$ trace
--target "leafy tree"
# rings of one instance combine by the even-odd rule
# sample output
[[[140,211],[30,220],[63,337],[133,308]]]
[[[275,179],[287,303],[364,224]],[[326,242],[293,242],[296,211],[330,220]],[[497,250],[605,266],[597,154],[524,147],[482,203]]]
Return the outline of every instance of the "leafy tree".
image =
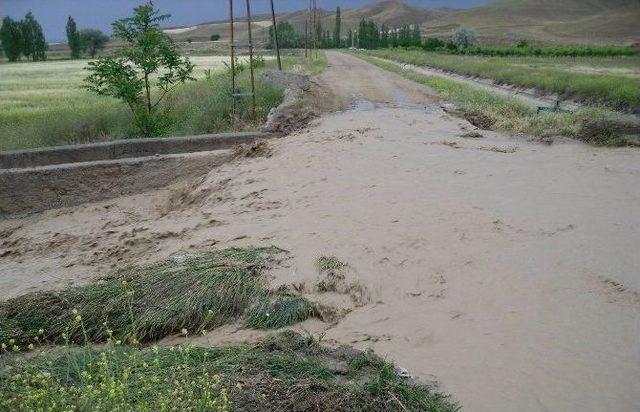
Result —
[[[167,127],[169,121],[166,112],[158,110],[159,105],[167,94],[178,85],[194,79],[191,75],[195,66],[187,58],[181,57],[171,39],[159,29],[160,23],[169,17],[169,15],[160,15],[151,2],[134,9],[133,17],[118,20],[113,23],[114,35],[126,44],[114,57],[103,57],[94,62],[90,62],[87,69],[91,73],[85,80],[85,87],[100,95],[115,97],[126,103],[133,113],[135,124],[143,135],[148,136],[158,135]],[[156,97],[152,97],[153,82],[159,91]]]
[[[21,23],[14,20],[7,16],[2,19],[2,25],[0,28],[0,40],[2,43],[3,50],[8,60],[12,62],[19,60],[22,50],[22,30]]]
[[[334,31],[333,35],[334,43],[333,47],[340,48],[341,46],[341,11],[340,7],[337,7],[336,14]]]
[[[96,54],[101,50],[104,49],[110,38],[99,30],[95,29],[82,29],[79,35],[81,50],[84,52],[88,53],[91,58],[95,58]]]
[[[32,57],[33,61],[42,61],[46,60],[46,52],[48,49],[48,43],[47,43],[41,26],[38,22],[34,20],[33,25],[33,52]]]
[[[80,57],[82,49],[82,45],[80,37],[80,34],[77,29],[76,23],[73,18],[69,16],[67,21],[66,30],[68,45],[71,51],[71,59],[77,59]]]
[[[298,34],[293,26],[289,22],[285,21],[281,21],[277,23],[277,26],[279,45],[282,48],[296,48],[304,46],[304,36]],[[275,48],[274,35],[273,31],[273,27],[269,27],[269,48]]]
[[[389,28],[383,23],[381,28],[380,39],[380,47],[383,48],[388,48],[389,46]]]
[[[418,24],[415,24],[413,30],[412,34],[411,39],[412,46],[420,46],[422,42],[421,33],[420,28]]]
[[[354,43],[353,31],[351,29],[348,31],[347,42],[347,47],[352,47]]]
[[[212,34],[210,37],[211,42],[212,41],[216,41],[219,40],[221,36],[218,34]]]
[[[25,56],[28,60],[34,54],[35,46],[34,47],[35,41],[34,25],[35,19],[32,12],[28,12],[20,23],[20,27],[22,32],[22,41],[21,43],[22,47],[21,51]]]
[[[452,41],[457,47],[459,49],[465,49],[474,46],[476,43],[476,39],[475,35],[472,31],[465,28],[461,27],[454,33]]]
[[[42,61],[46,59],[46,51],[48,47],[42,28],[31,12],[28,12],[20,23],[22,35],[22,52],[28,59],[29,57],[34,61]]]
[[[516,48],[528,48],[529,46],[529,44],[527,40],[520,40],[517,44]]]

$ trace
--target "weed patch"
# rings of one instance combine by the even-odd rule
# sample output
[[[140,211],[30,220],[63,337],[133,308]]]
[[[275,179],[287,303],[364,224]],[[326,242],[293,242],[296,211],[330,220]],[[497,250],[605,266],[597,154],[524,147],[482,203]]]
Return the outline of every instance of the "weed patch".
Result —
[[[290,332],[284,332],[265,339],[254,345],[211,348],[187,346],[143,349],[109,345],[101,350],[83,349],[65,349],[59,354],[47,354],[30,359],[15,357],[0,365],[0,390],[3,394],[0,404],[1,410],[198,410],[217,411],[240,410],[262,411],[285,410],[378,411],[398,411],[415,410],[437,412],[449,412],[460,410],[449,398],[431,387],[418,384],[395,373],[394,366],[371,353],[364,353],[348,348],[329,349],[321,346],[315,339]]]

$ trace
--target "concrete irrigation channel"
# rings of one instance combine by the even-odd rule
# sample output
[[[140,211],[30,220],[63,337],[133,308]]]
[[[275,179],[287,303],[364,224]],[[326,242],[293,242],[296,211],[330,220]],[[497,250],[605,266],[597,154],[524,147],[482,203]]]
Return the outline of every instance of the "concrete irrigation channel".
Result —
[[[270,134],[258,132],[246,132],[169,138],[132,139],[100,143],[65,146],[37,149],[0,152],[0,219],[10,216],[26,214],[75,205],[161,188],[182,179],[204,173],[230,159],[235,145],[249,143],[262,138],[269,138]]]

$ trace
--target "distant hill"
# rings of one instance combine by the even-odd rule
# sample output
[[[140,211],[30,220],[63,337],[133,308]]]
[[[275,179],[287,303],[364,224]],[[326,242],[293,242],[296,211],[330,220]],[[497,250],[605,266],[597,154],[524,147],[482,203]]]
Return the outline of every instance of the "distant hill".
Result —
[[[359,8],[342,11],[343,32],[356,28],[362,18],[392,27],[404,24],[419,24],[426,35],[447,38],[460,26],[472,28],[483,43],[500,44],[511,44],[522,39],[543,43],[596,44],[623,44],[640,43],[640,0],[497,0],[482,6],[466,9],[430,9],[409,5],[401,0],[381,0]],[[228,22],[212,22],[191,27],[168,30],[169,34],[177,40],[205,41],[213,34],[220,34],[223,41],[228,39]],[[266,43],[271,23],[268,16],[255,17],[253,27],[257,42]],[[277,19],[288,21],[303,33],[308,13],[306,9],[279,15]],[[318,9],[318,17],[325,30],[332,29],[336,12]],[[246,21],[238,21],[237,34],[240,41],[246,40]]]
[[[424,25],[427,35],[447,35],[461,25],[475,30],[481,39],[492,42],[511,42],[522,39],[553,43],[612,44],[628,44],[640,41],[640,1],[636,0],[498,0],[479,7],[456,11],[431,21]]]

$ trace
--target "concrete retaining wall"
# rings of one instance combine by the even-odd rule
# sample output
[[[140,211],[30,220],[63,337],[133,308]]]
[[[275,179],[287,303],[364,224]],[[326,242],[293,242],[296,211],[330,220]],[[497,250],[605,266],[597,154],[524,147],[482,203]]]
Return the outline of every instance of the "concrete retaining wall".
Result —
[[[235,145],[247,143],[259,138],[265,138],[271,135],[258,132],[247,132],[245,133],[233,133],[165,138],[131,139],[89,144],[73,145],[34,149],[0,152],[0,169],[23,168],[48,165],[95,161],[152,156],[158,154],[169,154],[216,150],[229,148]]]
[[[201,152],[182,154],[163,155],[139,158],[110,160],[18,169],[10,169],[0,170],[0,219],[33,213],[51,209],[76,205],[87,202],[98,201],[160,188],[185,178],[198,176],[229,160],[232,155],[232,150],[218,150],[211,152]]]

